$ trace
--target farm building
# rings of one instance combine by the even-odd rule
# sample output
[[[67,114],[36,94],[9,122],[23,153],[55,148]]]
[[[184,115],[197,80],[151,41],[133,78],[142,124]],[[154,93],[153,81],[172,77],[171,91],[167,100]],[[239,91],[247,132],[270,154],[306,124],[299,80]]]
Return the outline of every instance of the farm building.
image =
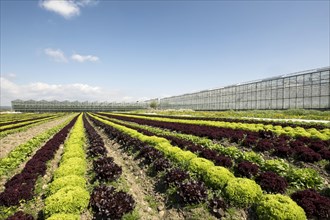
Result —
[[[305,109],[330,109],[330,84],[329,79],[330,71],[330,67],[322,68],[295,73],[238,84],[215,89],[206,90],[198,92],[169,97],[160,99],[159,105],[161,109],[182,109],[205,110],[229,110],[272,109],[294,109],[298,108]]]
[[[58,100],[51,101],[47,101],[43,100],[39,101],[31,100],[26,101],[20,100],[13,100],[12,103],[12,107],[15,111],[26,112],[89,112],[112,111],[122,111],[142,109],[147,109],[148,104],[143,102],[130,103],[102,102],[80,102],[76,101],[72,102],[68,101],[56,101]]]

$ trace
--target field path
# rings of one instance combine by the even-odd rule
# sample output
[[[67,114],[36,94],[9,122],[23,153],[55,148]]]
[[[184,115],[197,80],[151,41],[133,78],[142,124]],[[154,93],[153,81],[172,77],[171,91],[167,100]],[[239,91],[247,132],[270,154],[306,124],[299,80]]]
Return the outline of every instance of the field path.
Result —
[[[68,115],[58,119],[52,120],[48,122],[32,127],[25,131],[16,133],[10,134],[1,139],[0,140],[0,159],[4,157],[17,146],[26,142],[36,136],[58,125],[62,123],[70,117],[73,115]]]
[[[125,180],[130,189],[128,193],[131,194],[136,202],[136,209],[139,213],[140,219],[147,220],[171,219],[176,220],[185,219],[183,213],[173,208],[166,208],[165,202],[165,198],[159,193],[154,190],[156,182],[147,176],[145,170],[138,166],[138,162],[134,161],[132,156],[128,155],[120,149],[120,145],[113,141],[108,138],[103,131],[102,131],[90,121],[90,122],[103,139],[105,146],[108,151],[108,156],[113,157],[115,163],[122,167],[122,176]],[[152,199],[155,203],[157,207],[150,207],[150,203],[148,200]]]

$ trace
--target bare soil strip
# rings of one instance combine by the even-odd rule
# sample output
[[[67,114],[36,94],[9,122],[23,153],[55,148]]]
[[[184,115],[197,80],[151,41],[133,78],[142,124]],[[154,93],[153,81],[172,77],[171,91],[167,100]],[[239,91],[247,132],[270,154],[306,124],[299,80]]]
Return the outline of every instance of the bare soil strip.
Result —
[[[148,220],[171,219],[175,220],[180,219],[185,219],[184,214],[179,210],[172,208],[167,208],[165,204],[165,198],[159,193],[154,190],[156,182],[146,175],[145,170],[138,166],[138,162],[134,161],[132,156],[128,155],[120,149],[120,145],[117,143],[111,140],[97,127],[93,125],[96,130],[104,140],[105,146],[109,152],[108,155],[114,158],[115,163],[122,167],[122,176],[126,181],[130,188],[129,194],[131,194],[136,202],[136,209],[139,213],[140,219]],[[153,200],[153,205],[151,204],[150,200]],[[158,207],[149,207],[151,206],[156,206]]]
[[[71,116],[67,114],[67,116],[47,122],[31,128],[25,131],[11,134],[1,139],[0,140],[0,158],[4,158],[9,152],[19,145],[24,143],[36,136],[62,123]]]

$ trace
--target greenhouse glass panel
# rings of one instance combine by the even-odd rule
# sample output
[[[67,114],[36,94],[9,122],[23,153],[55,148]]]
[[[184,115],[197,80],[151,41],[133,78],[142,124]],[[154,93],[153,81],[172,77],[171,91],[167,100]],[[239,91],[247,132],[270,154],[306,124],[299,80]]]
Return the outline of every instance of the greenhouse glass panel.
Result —
[[[271,109],[276,109],[277,107],[277,100],[271,100]]]
[[[284,96],[283,91],[284,90],[281,89],[277,90],[277,98],[279,99],[283,99]]]
[[[269,90],[266,90],[265,99],[267,100],[271,99],[271,89],[267,89]]]
[[[273,89],[272,88],[271,95],[271,99],[274,99],[272,100],[277,99],[277,90]]]
[[[297,98],[296,101],[296,107],[299,108],[303,108],[304,106],[304,102],[303,98]]]
[[[321,96],[320,101],[320,108],[326,108],[330,105],[329,101],[329,97],[327,96]]]
[[[303,90],[304,97],[311,97],[312,93],[312,89],[311,85],[307,85],[309,86],[304,86],[304,92]]]
[[[266,90],[262,90],[261,93],[261,100],[265,100],[266,98]]]
[[[298,101],[294,98],[295,99],[289,99],[289,108],[296,108],[296,101]]]
[[[312,99],[312,103],[313,109],[315,107],[319,108],[320,106],[320,97],[313,97]]]
[[[319,96],[320,94],[320,85],[318,84],[314,85],[312,87],[312,96]]]
[[[290,96],[290,89],[289,88],[285,88],[284,91],[284,98],[289,98]]]
[[[304,76],[302,75],[298,76],[297,77],[297,86],[302,86],[304,83]]]
[[[323,83],[325,84],[321,84],[321,96],[325,96],[328,95],[329,97],[329,85],[330,87],[329,83]]]
[[[273,90],[275,88],[277,88],[277,80],[272,80],[271,82]]]
[[[297,92],[296,87],[291,87],[290,90],[290,98],[296,98],[297,94]]]
[[[320,83],[320,73],[318,72],[313,74],[312,75],[312,82],[313,84],[317,84]]]
[[[276,101],[277,107],[277,109],[283,109],[283,99],[279,99]]]
[[[304,92],[303,88],[305,87],[302,86],[298,86],[297,89],[297,97],[302,98],[304,97]]]
[[[284,80],[282,79],[278,79],[277,82],[277,87],[280,88],[284,87]]]
[[[288,109],[290,106],[290,100],[288,99],[284,99],[283,102],[283,107],[284,109]]]
[[[311,74],[308,74],[304,75],[304,85],[310,85],[312,82]]]
[[[330,72],[329,71],[325,71],[321,73],[321,83],[329,83]]]
[[[260,109],[265,109],[266,103],[265,105],[265,100],[261,100],[260,103]]]
[[[292,77],[289,78],[290,87],[295,86],[296,86],[297,83],[296,76]]]

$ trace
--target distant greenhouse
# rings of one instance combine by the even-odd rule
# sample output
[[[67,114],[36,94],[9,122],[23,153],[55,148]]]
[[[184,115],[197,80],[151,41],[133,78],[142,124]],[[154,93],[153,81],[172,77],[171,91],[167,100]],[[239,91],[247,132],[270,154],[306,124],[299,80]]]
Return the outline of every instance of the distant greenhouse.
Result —
[[[241,110],[264,109],[330,109],[330,91],[329,74],[330,67],[322,68],[295,73],[249,82],[208,90],[160,99],[159,107],[162,109],[182,109],[205,110]]]
[[[207,90],[159,99],[153,99],[143,102],[127,103],[105,102],[91,102],[47,101],[43,100],[39,101],[31,100],[26,101],[18,100],[12,101],[12,107],[15,111],[26,112],[79,112],[83,111],[88,112],[111,111],[126,111],[144,109],[148,109],[152,103],[160,109],[181,109],[204,110],[233,110],[274,109],[315,109],[326,110],[330,109],[330,67],[311,70],[295,73],[249,82],[213,89]]]
[[[58,100],[51,101],[47,101],[43,100],[39,101],[31,100],[26,101],[18,100],[14,100],[12,103],[12,107],[15,111],[24,112],[89,112],[112,111],[125,111],[143,109],[148,109],[148,104],[144,102],[127,103],[105,102],[80,102],[76,101],[72,102],[68,101],[56,101]]]

